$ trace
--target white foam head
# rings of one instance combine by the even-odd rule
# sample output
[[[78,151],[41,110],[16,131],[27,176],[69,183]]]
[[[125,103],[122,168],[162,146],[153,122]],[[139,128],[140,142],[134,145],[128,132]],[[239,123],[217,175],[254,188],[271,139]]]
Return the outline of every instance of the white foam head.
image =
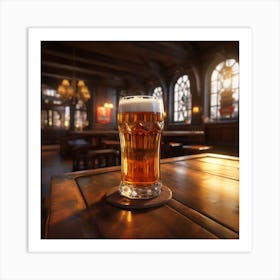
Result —
[[[159,98],[151,96],[138,95],[136,96],[130,96],[124,97],[120,100],[119,105],[119,112],[160,112],[160,113],[164,112],[163,102],[161,98]]]

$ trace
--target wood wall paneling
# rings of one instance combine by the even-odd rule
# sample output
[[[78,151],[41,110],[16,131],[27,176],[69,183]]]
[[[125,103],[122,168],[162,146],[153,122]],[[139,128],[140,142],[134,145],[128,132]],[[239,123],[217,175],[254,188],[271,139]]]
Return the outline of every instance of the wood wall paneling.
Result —
[[[239,144],[239,125],[236,121],[236,123],[210,123],[205,125],[205,137],[206,143],[213,145],[227,145],[238,146]]]

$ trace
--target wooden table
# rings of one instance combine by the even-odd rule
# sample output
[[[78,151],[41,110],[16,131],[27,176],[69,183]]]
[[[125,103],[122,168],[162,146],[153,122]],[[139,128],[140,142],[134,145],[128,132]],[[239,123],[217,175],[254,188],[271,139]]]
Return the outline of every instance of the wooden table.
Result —
[[[173,198],[163,206],[142,210],[123,210],[109,204],[105,198],[106,193],[113,187],[118,185],[120,180],[120,167],[114,167],[63,174],[52,178],[49,215],[45,234],[45,238],[98,238],[121,239],[157,238],[166,239],[239,239],[239,158],[212,154],[200,154],[200,155],[171,158],[162,160],[161,169],[163,184],[169,187],[173,193]]]
[[[204,135],[204,131],[201,130],[197,131],[187,131],[189,130],[181,131],[166,131],[164,130],[162,134],[163,136],[180,137],[196,136],[199,135],[197,136],[202,136]]]
[[[92,143],[93,143],[97,146],[101,146],[102,142],[102,140],[109,138],[119,139],[119,132],[116,130],[87,130],[83,131],[73,131],[69,132],[68,136],[71,138],[71,137],[83,139],[90,139]]]

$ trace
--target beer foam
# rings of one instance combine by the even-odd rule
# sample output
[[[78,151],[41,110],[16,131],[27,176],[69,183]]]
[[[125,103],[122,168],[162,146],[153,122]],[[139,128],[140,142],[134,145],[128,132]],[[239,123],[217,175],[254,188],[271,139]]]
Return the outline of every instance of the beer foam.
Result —
[[[162,112],[164,111],[162,99],[151,96],[144,96],[138,95],[140,96],[128,96],[121,99],[119,103],[119,112]]]

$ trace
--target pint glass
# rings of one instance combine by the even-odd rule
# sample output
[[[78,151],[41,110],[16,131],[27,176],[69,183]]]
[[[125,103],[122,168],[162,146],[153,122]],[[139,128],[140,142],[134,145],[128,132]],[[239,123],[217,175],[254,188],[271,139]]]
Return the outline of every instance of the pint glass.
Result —
[[[132,199],[149,199],[160,195],[162,184],[160,178],[160,149],[161,135],[164,125],[164,111],[162,99],[151,96],[146,96],[140,95],[138,96],[127,96],[120,99],[118,113],[118,126],[120,139],[121,153],[121,179],[119,191],[121,195]]]

